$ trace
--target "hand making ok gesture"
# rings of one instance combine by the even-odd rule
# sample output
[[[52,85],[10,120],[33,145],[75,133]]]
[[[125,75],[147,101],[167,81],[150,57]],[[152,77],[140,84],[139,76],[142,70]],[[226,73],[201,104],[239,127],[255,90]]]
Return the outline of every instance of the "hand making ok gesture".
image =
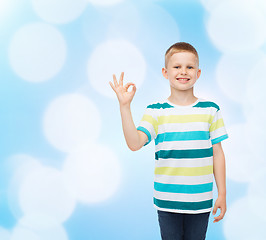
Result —
[[[126,84],[127,85],[123,86],[123,82],[124,72],[122,72],[120,76],[119,83],[118,85],[117,80],[115,74],[113,74],[114,86],[111,81],[109,81],[110,85],[115,92],[117,96],[120,106],[129,105],[130,105],[136,91],[136,87],[134,83],[131,82]],[[133,86],[132,92],[131,90],[129,93],[128,89],[132,84]]]

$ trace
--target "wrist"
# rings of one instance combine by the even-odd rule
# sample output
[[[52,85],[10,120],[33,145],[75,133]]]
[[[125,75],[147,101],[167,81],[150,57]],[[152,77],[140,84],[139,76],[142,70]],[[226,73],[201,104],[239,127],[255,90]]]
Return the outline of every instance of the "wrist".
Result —
[[[224,197],[225,199],[226,195],[226,192],[223,192],[219,193],[218,191],[218,197]]]

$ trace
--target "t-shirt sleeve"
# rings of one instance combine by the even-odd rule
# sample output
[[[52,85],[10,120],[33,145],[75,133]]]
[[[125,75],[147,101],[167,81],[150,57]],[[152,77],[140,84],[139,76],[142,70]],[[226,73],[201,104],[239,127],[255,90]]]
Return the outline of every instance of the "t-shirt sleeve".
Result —
[[[219,108],[215,113],[214,115],[209,129],[210,135],[211,140],[212,144],[213,145],[222,141],[228,138],[228,135],[226,130],[225,127],[221,112],[221,111]]]
[[[148,140],[147,141],[144,145],[145,146],[148,144],[157,137],[158,131],[158,120],[156,116],[156,110],[152,108],[152,105],[150,105],[146,107],[144,114],[137,128],[137,130],[139,130],[143,132],[148,136]]]

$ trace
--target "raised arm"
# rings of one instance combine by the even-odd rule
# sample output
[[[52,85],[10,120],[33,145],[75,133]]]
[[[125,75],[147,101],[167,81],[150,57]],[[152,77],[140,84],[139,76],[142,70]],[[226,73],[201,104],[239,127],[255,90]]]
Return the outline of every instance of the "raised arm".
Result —
[[[115,75],[113,73],[113,78],[114,84],[110,81],[110,85],[115,92],[117,96],[119,102],[123,131],[127,145],[128,146],[130,150],[135,151],[139,150],[145,143],[148,139],[147,135],[141,131],[138,131],[135,126],[132,116],[130,106],[132,100],[136,91],[136,87],[134,83],[130,82],[123,86],[123,82],[124,72],[122,72],[120,76],[119,83],[118,83]],[[132,84],[133,88],[129,93],[128,89]]]

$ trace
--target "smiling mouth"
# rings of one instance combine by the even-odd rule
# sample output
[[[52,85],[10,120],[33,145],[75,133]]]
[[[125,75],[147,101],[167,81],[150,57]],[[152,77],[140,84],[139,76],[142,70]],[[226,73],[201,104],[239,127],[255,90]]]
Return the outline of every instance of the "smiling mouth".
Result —
[[[177,80],[182,82],[189,81],[191,79],[185,78],[176,78]]]

